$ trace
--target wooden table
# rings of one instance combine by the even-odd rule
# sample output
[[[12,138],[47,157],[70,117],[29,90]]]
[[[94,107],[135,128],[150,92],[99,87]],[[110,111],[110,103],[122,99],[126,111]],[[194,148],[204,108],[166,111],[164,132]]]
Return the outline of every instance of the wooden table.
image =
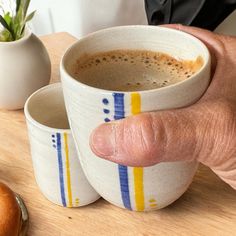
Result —
[[[8,111],[0,110],[0,180],[8,184],[11,188],[22,196],[28,208],[30,216],[30,223],[29,236],[52,236],[69,235],[73,236],[80,235],[91,236],[102,235],[136,235],[172,235],[205,235],[209,236],[220,235],[227,235],[231,236],[236,235],[236,192],[223,182],[213,173],[208,168],[201,166],[200,167],[189,190],[178,200],[170,206],[162,210],[146,213],[138,213],[120,209],[106,202],[102,199],[91,205],[82,208],[68,209],[57,206],[46,200],[37,187],[34,178],[31,160],[27,133],[23,111]],[[52,82],[59,81],[59,61],[65,49],[76,40],[66,32],[52,35],[41,37],[49,52],[52,63]]]

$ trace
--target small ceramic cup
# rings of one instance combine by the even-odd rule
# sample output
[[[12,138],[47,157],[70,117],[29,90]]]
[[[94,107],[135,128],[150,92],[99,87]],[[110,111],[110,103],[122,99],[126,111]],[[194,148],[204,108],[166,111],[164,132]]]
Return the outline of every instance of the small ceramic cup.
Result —
[[[47,199],[56,204],[66,207],[77,207],[89,204],[97,200],[99,196],[89,183],[86,178],[81,167],[67,119],[62,90],[60,82],[42,88],[31,95],[28,99],[25,105],[25,114],[28,128],[34,172],[37,184],[44,195]]]
[[[80,40],[67,50],[61,62],[61,76],[65,101],[70,123],[75,141],[79,150],[82,167],[90,183],[103,198],[120,207],[138,211],[144,211],[163,208],[178,199],[187,189],[190,184],[198,166],[198,162],[181,162],[163,163],[144,168],[136,168],[119,165],[97,157],[92,152],[89,145],[89,138],[92,132],[96,127],[104,122],[111,120],[119,119],[142,112],[184,107],[194,103],[201,97],[208,86],[210,81],[210,55],[205,45],[194,37],[186,33],[171,29],[162,27],[144,26],[122,26],[103,30],[94,33]],[[73,77],[73,71],[75,62],[82,55],[114,50],[121,49],[135,49],[148,50],[166,53],[176,58],[194,60],[200,55],[204,62],[200,70],[188,79],[183,81],[163,88],[136,92],[130,92],[110,91],[103,89],[94,88],[83,83]]]

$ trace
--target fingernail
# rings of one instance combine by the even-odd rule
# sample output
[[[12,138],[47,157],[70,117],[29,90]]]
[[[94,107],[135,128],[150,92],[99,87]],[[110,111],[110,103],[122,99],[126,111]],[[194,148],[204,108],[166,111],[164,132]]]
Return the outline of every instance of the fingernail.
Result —
[[[91,136],[90,143],[91,148],[93,152],[97,155],[101,157],[108,157],[113,155],[114,151],[114,144],[113,125],[111,124],[103,124],[94,130]]]

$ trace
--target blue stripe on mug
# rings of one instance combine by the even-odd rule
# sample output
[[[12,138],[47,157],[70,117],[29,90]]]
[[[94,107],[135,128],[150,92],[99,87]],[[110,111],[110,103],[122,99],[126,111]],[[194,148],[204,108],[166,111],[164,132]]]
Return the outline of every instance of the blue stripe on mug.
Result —
[[[132,210],[131,206],[129,188],[128,174],[128,170],[127,166],[119,165],[118,166],[119,175],[121,194],[122,200],[125,208]],[[124,99],[124,94],[122,93],[113,93],[114,101],[114,119],[117,120],[124,118],[125,118]]]
[[[57,148],[58,165],[59,167],[59,178],[60,188],[62,204],[65,208],[66,205],[65,193],[64,186],[64,182],[63,169],[62,156],[61,145],[62,147],[61,142],[61,137],[60,133],[56,133],[57,141],[56,140],[57,146],[56,144]]]

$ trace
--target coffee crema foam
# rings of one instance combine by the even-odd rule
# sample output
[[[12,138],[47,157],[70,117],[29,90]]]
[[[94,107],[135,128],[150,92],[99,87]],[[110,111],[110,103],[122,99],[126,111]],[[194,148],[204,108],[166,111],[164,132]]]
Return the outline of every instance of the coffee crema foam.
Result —
[[[187,79],[196,73],[203,65],[203,60],[200,56],[194,60],[178,60],[166,54],[158,52],[143,50],[116,50],[112,51],[104,52],[89,55],[86,54],[80,57],[76,62],[73,75],[77,80],[87,85],[97,88],[116,91],[138,91],[155,89],[171,85]]]

